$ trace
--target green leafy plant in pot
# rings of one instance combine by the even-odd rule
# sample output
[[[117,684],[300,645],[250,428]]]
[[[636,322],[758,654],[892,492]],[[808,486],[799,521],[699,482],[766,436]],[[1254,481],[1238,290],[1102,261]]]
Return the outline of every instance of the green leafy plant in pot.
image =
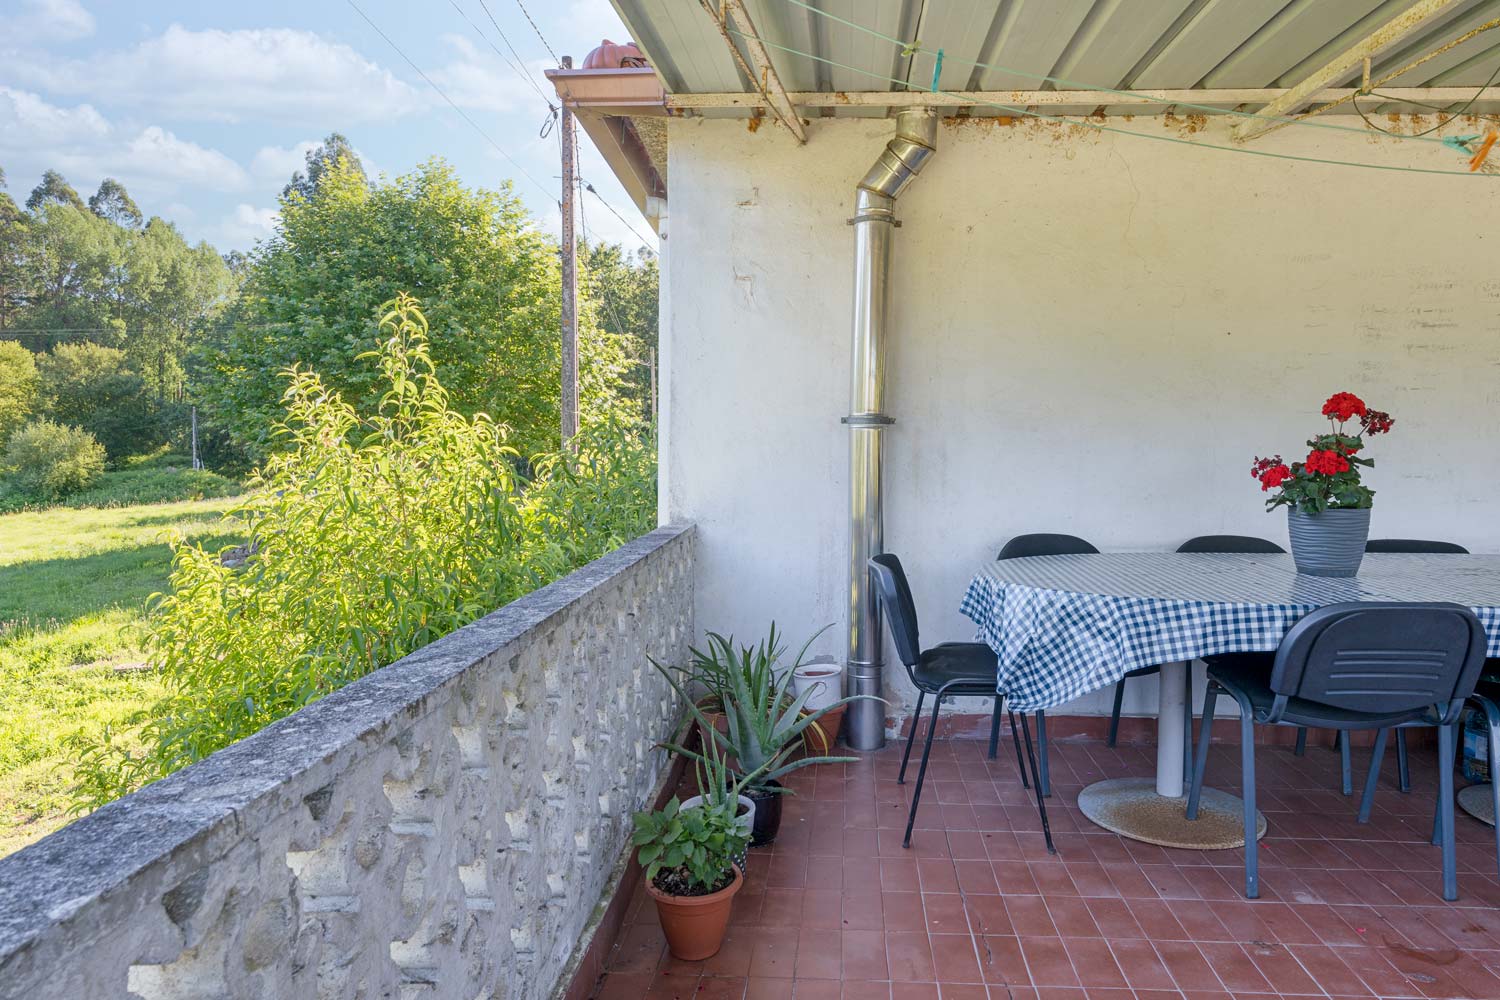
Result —
[[[774,622],[768,636],[755,646],[736,647],[733,638],[710,631],[706,650],[692,649],[693,661],[689,668],[669,668],[652,661],[689,705],[707,742],[711,739],[737,760],[740,773],[748,777],[748,793],[756,806],[751,847],[773,842],[779,828],[781,812],[780,796],[789,792],[778,779],[800,768],[821,763],[848,763],[857,758],[819,755],[792,758],[806,743],[806,731],[825,715],[860,699],[882,700],[866,694],[845,697],[815,712],[803,711],[811,691],[795,697],[790,692],[795,668],[803,664],[808,648],[831,624],[813,635],[800,649],[790,669],[776,669],[786,652]],[[700,681],[721,700],[727,725],[720,733],[689,694],[677,674]],[[701,761],[702,754],[675,745],[672,750]]]
[[[689,809],[705,806],[729,811],[746,835],[747,843],[752,831],[756,809],[754,800],[745,793],[750,782],[755,776],[737,776],[728,765],[728,758],[720,749],[716,741],[706,740],[700,759],[694,761],[696,782],[699,794],[682,801],[682,809]],[[746,871],[747,853],[743,850],[733,859],[742,872]],[[671,744],[659,744],[664,749],[675,750]]]
[[[1279,455],[1255,460],[1250,473],[1259,481],[1263,492],[1274,492],[1265,503],[1268,511],[1284,505],[1288,511],[1288,528],[1294,562],[1299,573],[1322,576],[1355,577],[1363,559],[1375,491],[1361,481],[1361,469],[1371,467],[1374,461],[1360,455],[1367,437],[1389,432],[1395,423],[1390,414],[1369,408],[1357,395],[1340,391],[1325,401],[1321,414],[1329,420],[1329,430],[1306,441],[1310,451],[1304,460],[1286,464]]]
[[[660,810],[635,813],[632,841],[645,874],[647,894],[654,900],[670,952],[681,961],[698,961],[716,954],[722,944],[734,896],[741,888],[745,878],[735,858],[743,856],[750,836],[729,806],[702,801],[696,808],[684,808],[675,796]]]

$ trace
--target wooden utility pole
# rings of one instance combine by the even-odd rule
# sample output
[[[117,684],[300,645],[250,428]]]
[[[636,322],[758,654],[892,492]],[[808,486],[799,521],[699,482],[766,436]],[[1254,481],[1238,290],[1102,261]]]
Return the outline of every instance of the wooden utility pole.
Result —
[[[576,161],[576,134],[574,116],[567,102],[563,101],[560,115],[562,192],[561,207],[562,302],[561,307],[561,434],[563,446],[569,447],[578,430],[577,280],[577,248],[575,227]],[[564,69],[572,69],[572,58],[565,56],[560,60]]]

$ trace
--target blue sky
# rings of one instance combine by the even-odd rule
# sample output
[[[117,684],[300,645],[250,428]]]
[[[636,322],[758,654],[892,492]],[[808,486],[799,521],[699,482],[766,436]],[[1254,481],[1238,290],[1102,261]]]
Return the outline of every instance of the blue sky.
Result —
[[[86,199],[106,175],[122,181],[145,213],[174,220],[190,240],[205,239],[221,250],[247,249],[271,230],[279,192],[308,149],[331,130],[344,132],[360,153],[369,173],[397,175],[435,154],[448,159],[469,186],[494,188],[509,178],[543,228],[557,232],[558,134],[538,137],[548,109],[542,98],[495,50],[511,55],[478,0],[353,0],[513,161],[470,127],[345,0],[229,2],[225,0],[0,0],[0,158],[12,196],[22,201],[46,168],[58,168]],[[555,53],[580,61],[602,38],[625,41],[625,31],[607,0],[522,0]],[[554,96],[541,71],[555,63],[515,0],[482,0],[544,94]],[[581,173],[642,237],[652,233],[580,129]],[[584,196],[585,226],[594,237],[638,246],[641,240],[591,195]]]

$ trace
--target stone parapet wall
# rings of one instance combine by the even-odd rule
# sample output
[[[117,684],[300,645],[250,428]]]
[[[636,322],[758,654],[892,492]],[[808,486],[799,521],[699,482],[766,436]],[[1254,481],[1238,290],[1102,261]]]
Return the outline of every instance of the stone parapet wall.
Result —
[[[179,773],[105,807],[0,862],[0,998],[49,998],[418,1000],[545,997],[556,987],[627,844],[631,814],[655,790],[667,762],[652,746],[670,735],[682,708],[646,656],[680,662],[693,635],[693,528],[668,526],[652,533]]]

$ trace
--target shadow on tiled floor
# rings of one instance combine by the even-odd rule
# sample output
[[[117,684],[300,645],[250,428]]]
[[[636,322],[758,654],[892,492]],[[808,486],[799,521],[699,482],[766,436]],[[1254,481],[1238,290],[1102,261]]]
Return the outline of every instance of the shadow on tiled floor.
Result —
[[[889,1000],[1261,998],[1281,996],[1500,998],[1500,891],[1491,830],[1463,814],[1458,817],[1460,900],[1441,900],[1438,849],[1427,844],[1435,792],[1434,751],[1413,749],[1413,793],[1397,792],[1391,753],[1371,824],[1354,823],[1356,803],[1338,792],[1338,756],[1316,747],[1301,758],[1282,748],[1259,748],[1261,808],[1270,823],[1261,851],[1262,900],[1244,900],[1241,851],[1197,852],[1165,849],[1125,840],[1091,825],[1074,808],[1079,788],[1100,778],[1152,774],[1155,749],[1069,741],[1052,747],[1054,793],[1049,809],[1059,855],[1047,856],[1034,807],[1019,783],[1013,756],[987,761],[982,741],[953,740],[936,744],[911,850],[900,846],[909,785],[896,785],[899,743],[847,766],[819,766],[800,773],[775,846],[754,852],[723,950],[703,963],[679,963],[667,955],[653,905],[639,893],[595,995],[601,1000],[648,998],[885,998]],[[1237,792],[1238,746],[1213,746],[1209,785]],[[1369,751],[1356,751],[1357,777]]]

